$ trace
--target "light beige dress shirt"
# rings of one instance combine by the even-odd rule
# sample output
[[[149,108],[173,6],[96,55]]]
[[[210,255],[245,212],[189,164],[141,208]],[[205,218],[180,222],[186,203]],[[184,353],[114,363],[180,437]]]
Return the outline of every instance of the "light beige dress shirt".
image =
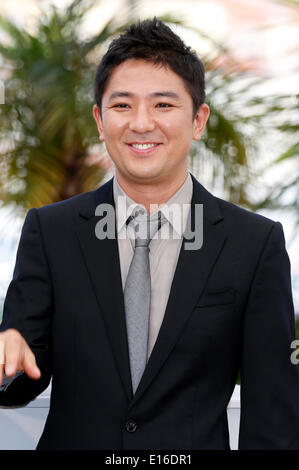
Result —
[[[193,184],[189,171],[183,184],[173,196],[163,205],[159,209],[163,214],[167,220],[153,238],[149,245],[150,250],[149,255],[151,279],[151,302],[149,328],[148,349],[148,358],[149,358],[157,338],[163,319],[178,259],[182,243],[183,235],[186,226],[193,190]],[[114,175],[113,184],[113,191],[116,210],[116,219],[118,239],[118,244],[123,291],[124,289],[127,276],[134,252],[135,243],[133,227],[126,226],[126,221],[134,209],[138,204],[125,193]]]

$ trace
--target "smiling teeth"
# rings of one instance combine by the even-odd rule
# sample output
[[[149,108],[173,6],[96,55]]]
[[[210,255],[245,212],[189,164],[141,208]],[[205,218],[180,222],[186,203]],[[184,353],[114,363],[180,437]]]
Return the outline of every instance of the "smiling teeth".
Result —
[[[137,149],[147,149],[155,146],[159,144],[132,144],[132,148],[133,147]]]

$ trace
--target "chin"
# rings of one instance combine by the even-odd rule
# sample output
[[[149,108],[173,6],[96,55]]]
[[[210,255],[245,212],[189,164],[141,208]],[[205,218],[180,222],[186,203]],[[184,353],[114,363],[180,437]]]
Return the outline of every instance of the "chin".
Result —
[[[136,165],[135,167],[129,170],[129,175],[130,173],[131,177],[139,179],[143,179],[145,180],[159,177],[161,174],[161,169],[150,169],[142,168],[136,169]]]
[[[143,171],[145,172],[141,172],[135,173],[136,178],[138,178],[146,181],[147,180],[153,180],[157,179],[161,177],[161,172],[159,171],[153,172],[155,171]]]

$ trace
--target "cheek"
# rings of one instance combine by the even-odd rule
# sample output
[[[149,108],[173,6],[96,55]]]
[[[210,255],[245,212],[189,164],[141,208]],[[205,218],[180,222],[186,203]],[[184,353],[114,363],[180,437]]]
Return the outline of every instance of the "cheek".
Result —
[[[167,137],[168,143],[172,150],[176,154],[181,154],[186,152],[184,151],[188,151],[191,145],[192,139],[192,130],[184,128],[184,126],[171,126],[171,128],[165,128],[165,133]]]
[[[122,119],[118,119],[110,117],[111,116],[106,116],[104,120],[103,121],[103,130],[106,138],[112,137],[114,138],[118,137],[119,138],[122,134],[124,130],[125,126],[125,124]]]
[[[176,126],[176,124],[174,123],[170,120],[163,123],[164,130],[165,128],[168,131],[172,129],[172,128]]]
[[[177,147],[178,143],[180,147],[185,146],[187,141],[192,140],[192,124],[188,125],[184,115],[179,117],[177,115],[173,115],[166,119],[165,118],[161,124],[160,122],[160,127],[168,139],[169,143],[174,142]]]
[[[160,128],[163,129],[164,129],[165,133],[167,132],[171,136],[176,134],[181,125],[181,119],[179,119],[174,115],[168,117],[163,119],[164,120],[160,122]]]

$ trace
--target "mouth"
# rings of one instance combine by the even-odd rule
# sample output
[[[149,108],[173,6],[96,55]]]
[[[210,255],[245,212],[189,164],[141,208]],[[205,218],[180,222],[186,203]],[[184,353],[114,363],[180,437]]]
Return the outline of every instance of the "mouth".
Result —
[[[147,142],[149,143],[131,143],[127,144],[134,154],[142,155],[143,154],[148,154],[153,152],[162,144],[158,143],[151,143]]]

